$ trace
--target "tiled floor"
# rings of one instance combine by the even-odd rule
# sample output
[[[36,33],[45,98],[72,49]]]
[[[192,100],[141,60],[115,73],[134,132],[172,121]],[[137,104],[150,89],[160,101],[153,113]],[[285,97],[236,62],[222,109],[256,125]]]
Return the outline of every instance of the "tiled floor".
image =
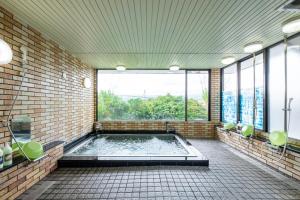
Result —
[[[300,190],[299,183],[285,177],[269,169],[269,174],[260,167],[246,160],[230,150],[228,146],[218,141],[196,140],[191,140],[194,146],[210,158],[210,168],[204,167],[164,166],[144,167],[93,168],[79,169],[58,169],[43,181],[56,181],[53,185],[46,189],[39,199],[181,199],[226,199],[230,200],[239,199],[300,199]],[[27,197],[24,194],[21,198]],[[34,190],[36,186],[31,190]]]

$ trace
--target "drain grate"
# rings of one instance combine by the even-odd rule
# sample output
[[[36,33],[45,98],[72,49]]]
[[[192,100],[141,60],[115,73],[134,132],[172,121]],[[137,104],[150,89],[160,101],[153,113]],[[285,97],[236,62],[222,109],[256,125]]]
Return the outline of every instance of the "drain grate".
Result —
[[[42,182],[38,183],[31,188],[20,196],[18,199],[19,200],[36,200],[47,190],[53,185],[57,182],[55,181],[40,181]]]

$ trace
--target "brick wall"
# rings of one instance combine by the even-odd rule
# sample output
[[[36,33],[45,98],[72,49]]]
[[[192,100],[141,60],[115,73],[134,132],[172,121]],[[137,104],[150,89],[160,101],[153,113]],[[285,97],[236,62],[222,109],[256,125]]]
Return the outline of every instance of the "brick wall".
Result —
[[[221,70],[219,69],[212,69],[211,72],[211,121],[216,122],[218,123],[220,120],[220,86],[221,88],[220,82],[220,78]]]
[[[14,110],[12,113],[14,117],[22,115],[28,115],[32,120],[32,139],[43,143],[47,143],[56,140],[63,140],[69,142],[73,139],[85,134],[91,132],[95,116],[95,104],[94,97],[95,87],[88,89],[82,86],[83,78],[90,78],[93,82],[95,79],[95,70],[83,64],[77,59],[57,45],[55,42],[45,39],[42,34],[31,27],[21,23],[10,13],[0,6],[0,37],[10,45],[13,51],[13,59],[11,63],[0,66],[0,121],[6,121],[9,110],[21,80],[21,58],[20,47],[23,45],[28,48],[28,61],[26,77]],[[41,161],[33,163],[24,162],[0,173],[0,199],[14,199],[55,169],[57,161],[63,154],[63,146],[61,145],[46,152],[46,158]],[[0,147],[6,142],[11,142],[11,137],[6,127],[0,124]],[[67,80],[63,79],[62,75],[63,71],[67,73]]]
[[[273,162],[280,158],[282,152],[273,149],[265,143],[261,141],[254,139],[245,139],[240,137],[240,135],[234,132],[230,132],[228,133],[217,127],[217,138],[222,141],[250,156],[280,171],[285,174],[295,178],[296,179],[300,180],[300,154],[287,150],[282,160],[278,162]]]
[[[174,121],[170,121],[169,124],[170,126],[175,128],[177,132],[178,132],[184,136],[190,138],[214,138],[215,123],[211,122],[194,122]],[[165,130],[165,122],[163,121],[111,121],[113,122],[108,121],[104,121],[100,123],[102,123],[104,130]]]
[[[27,115],[31,117],[32,121],[32,139],[46,143],[55,140],[62,140],[69,141],[87,133],[92,131],[92,127],[95,117],[94,87],[88,89],[83,87],[82,83],[84,78],[90,78],[93,83],[95,79],[95,70],[85,65],[59,46],[53,41],[45,39],[41,33],[29,26],[21,23],[8,11],[0,6],[0,37],[10,45],[13,50],[13,59],[11,63],[0,66],[0,119],[5,121],[13,99],[21,79],[21,56],[20,47],[23,45],[27,47],[29,52],[28,57],[27,74],[13,113],[14,117],[21,115]],[[0,125],[0,145],[11,140],[11,138],[7,128]],[[62,75],[63,71],[67,73],[67,80],[63,79]]]
[[[51,172],[56,169],[57,164],[57,160],[63,155],[63,145],[61,144],[45,152],[45,157],[44,159],[34,163],[24,162],[9,169],[5,171],[0,173],[0,200],[11,199],[15,199],[32,186],[36,183],[42,179]]]

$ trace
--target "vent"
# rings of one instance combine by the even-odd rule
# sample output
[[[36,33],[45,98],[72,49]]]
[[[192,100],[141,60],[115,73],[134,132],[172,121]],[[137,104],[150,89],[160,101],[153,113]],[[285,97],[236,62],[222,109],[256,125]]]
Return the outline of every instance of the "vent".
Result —
[[[290,0],[288,1],[279,7],[278,10],[283,11],[287,11],[300,12],[300,0]]]

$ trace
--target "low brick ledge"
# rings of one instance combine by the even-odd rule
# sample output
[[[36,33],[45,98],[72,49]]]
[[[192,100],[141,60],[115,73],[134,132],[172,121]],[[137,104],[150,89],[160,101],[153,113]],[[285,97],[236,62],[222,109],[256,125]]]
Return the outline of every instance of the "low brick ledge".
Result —
[[[26,158],[22,156],[17,156],[19,157],[13,157],[13,161],[12,165],[5,167],[2,169],[0,169],[0,174],[5,171],[24,162],[26,162],[30,163]],[[43,146],[43,151],[45,152],[61,144],[64,144],[64,141],[54,141],[49,143],[48,143],[44,145]]]
[[[231,131],[227,132],[218,126],[216,129],[216,135],[217,139],[244,153],[277,170],[286,175],[294,178],[300,181],[300,153],[291,150],[287,150],[282,160],[278,162],[273,162],[281,157],[281,150],[276,150],[270,147],[265,141],[260,138],[251,138],[249,139],[241,137],[240,134]]]
[[[33,162],[27,161],[23,159],[23,161],[8,168],[0,172],[0,199],[2,200],[11,199],[15,199],[31,187],[57,168],[57,160],[63,156],[63,146],[64,142],[60,141],[55,141],[44,145],[45,155],[43,159]]]

